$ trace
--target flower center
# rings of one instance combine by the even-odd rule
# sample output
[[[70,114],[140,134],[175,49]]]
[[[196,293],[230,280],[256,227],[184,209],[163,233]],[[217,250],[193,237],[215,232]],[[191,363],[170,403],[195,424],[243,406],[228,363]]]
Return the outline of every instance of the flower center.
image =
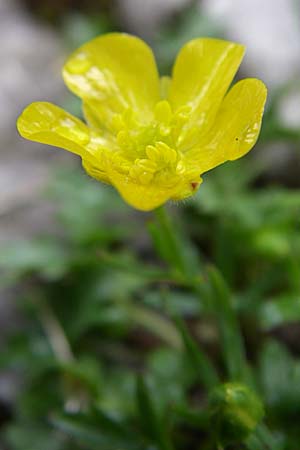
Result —
[[[189,107],[185,107],[173,113],[170,104],[165,99],[156,104],[154,112],[154,117],[152,122],[147,124],[143,124],[137,121],[132,110],[128,110],[122,115],[116,115],[114,119],[114,126],[117,138],[118,149],[113,154],[112,164],[119,172],[128,174],[133,179],[142,184],[147,184],[154,180],[161,185],[170,187],[176,184],[183,175],[187,178],[191,178],[195,184],[199,178],[199,173],[193,169],[189,168],[186,163],[184,153],[178,150],[178,141],[182,129],[189,117]]]

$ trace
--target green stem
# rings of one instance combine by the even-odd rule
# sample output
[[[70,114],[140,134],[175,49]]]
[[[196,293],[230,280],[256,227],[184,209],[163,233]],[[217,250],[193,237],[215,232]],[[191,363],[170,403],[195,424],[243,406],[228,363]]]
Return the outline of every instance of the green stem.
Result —
[[[189,270],[185,256],[183,254],[179,238],[165,207],[161,206],[154,211],[164,240],[164,246],[168,248],[168,258],[170,263],[172,262],[185,278],[190,278]]]
[[[155,211],[161,234],[163,238],[163,243],[167,248],[167,252],[169,264],[175,266],[180,273],[199,298],[209,306],[217,320],[220,336],[222,351],[229,379],[241,381],[251,384],[243,340],[238,320],[233,307],[230,294],[221,274],[215,269],[210,269],[208,273],[208,286],[202,286],[194,275],[193,268],[190,267],[180,237],[177,233],[176,227],[173,226],[171,219],[165,208],[161,207]]]
[[[161,248],[165,249],[162,256],[169,264],[171,268],[175,268],[181,279],[181,284],[189,286],[201,299],[202,303],[207,300],[202,288],[203,280],[200,274],[200,267],[199,260],[195,257],[195,253],[191,256],[185,247],[189,247],[189,242],[185,240],[179,235],[177,227],[175,227],[167,210],[164,206],[162,206],[154,211],[156,216],[159,234],[159,243]],[[151,229],[152,234],[156,234],[157,230]]]
[[[171,266],[175,267],[182,277],[184,282],[195,291],[198,296],[204,301],[204,297],[201,286],[199,283],[199,279],[195,277],[195,266],[191,267],[192,262],[188,259],[188,255],[184,246],[186,241],[181,240],[176,228],[173,224],[170,217],[164,207],[159,207],[155,212],[159,228],[158,238],[165,248],[165,258]],[[183,321],[177,314],[172,314],[186,351],[200,379],[205,387],[209,390],[215,386],[219,381],[217,373],[209,359],[199,346],[189,334]],[[171,303],[169,303],[169,308],[172,309]]]

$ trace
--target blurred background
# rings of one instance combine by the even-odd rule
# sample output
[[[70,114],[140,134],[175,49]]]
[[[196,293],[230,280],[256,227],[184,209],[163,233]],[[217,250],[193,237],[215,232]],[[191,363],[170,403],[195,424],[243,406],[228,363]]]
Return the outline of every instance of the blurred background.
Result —
[[[46,100],[60,105],[75,115],[81,116],[80,102],[67,91],[62,82],[61,69],[66,56],[81,44],[97,35],[111,31],[125,31],[140,36],[153,47],[161,74],[169,74],[177,51],[186,41],[199,36],[218,37],[240,42],[247,46],[247,54],[237,77],[260,77],[270,90],[260,142],[245,160],[231,163],[204,177],[204,183],[196,197],[179,208],[191,242],[204,260],[217,264],[238,299],[243,299],[240,308],[250,359],[256,360],[258,349],[267,340],[265,353],[260,357],[259,380],[265,388],[265,401],[280,414],[300,415],[300,374],[295,378],[296,394],[280,384],[289,374],[283,369],[275,387],[267,385],[275,365],[284,359],[285,367],[300,367],[300,238],[299,233],[300,189],[300,1],[295,0],[0,0],[0,268],[1,272],[0,291],[0,404],[1,450],[48,450],[82,448],[49,424],[49,412],[60,407],[62,395],[55,382],[62,375],[70,380],[69,411],[78,409],[78,401],[89,402],[86,397],[94,396],[110,411],[130,412],[131,368],[148,366],[155,383],[163,379],[168,366],[180,373],[179,363],[173,353],[161,344],[177,339],[161,320],[159,304],[147,266],[156,261],[149,239],[140,224],[150,220],[150,214],[138,214],[125,205],[111,189],[90,179],[83,173],[76,158],[60,150],[22,140],[16,132],[15,120],[27,104],[39,100]],[[188,322],[197,338],[215,355],[216,338],[213,324],[204,324],[198,319],[196,301],[191,294],[174,290],[174,299],[178,309]],[[156,331],[139,315],[132,321],[132,303],[141,302],[153,311]],[[180,387],[167,384],[173,398],[177,398],[190,382],[185,379]],[[146,264],[145,272],[141,273],[137,258]],[[108,366],[111,377],[110,383],[105,382]],[[278,389],[276,398],[268,393]]]

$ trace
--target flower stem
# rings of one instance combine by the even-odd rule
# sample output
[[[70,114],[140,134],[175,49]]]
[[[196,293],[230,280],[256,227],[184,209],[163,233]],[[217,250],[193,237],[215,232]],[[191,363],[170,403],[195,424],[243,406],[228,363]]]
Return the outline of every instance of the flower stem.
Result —
[[[181,285],[189,286],[196,294],[203,303],[207,303],[206,294],[203,288],[203,279],[200,271],[201,267],[200,262],[189,242],[185,237],[180,235],[178,229],[174,224],[166,208],[162,206],[154,211],[157,221],[157,229],[152,228],[150,231],[153,237],[157,242],[158,251],[163,255],[161,255],[171,267],[176,270],[178,281],[181,281]]]
[[[177,269],[185,278],[190,278],[189,268],[184,254],[182,248],[180,240],[178,235],[169,216],[165,207],[161,206],[155,210],[156,219],[160,229],[163,240],[164,247],[166,250],[166,257]]]
[[[159,251],[159,246],[163,246],[164,250],[163,255],[165,260],[180,273],[183,282],[191,288],[208,309],[216,317],[221,339],[221,348],[228,377],[232,380],[237,380],[251,386],[253,385],[253,380],[247,361],[244,343],[238,319],[233,306],[230,293],[222,276],[216,269],[210,268],[204,278],[200,272],[202,266],[193,267],[189,260],[185,247],[185,240],[180,237],[165,208],[161,207],[155,210],[158,228],[150,231],[156,231],[154,237]],[[199,347],[191,346],[189,335],[187,333],[184,342],[188,347],[202,373],[209,374],[208,380],[204,377],[203,381],[208,390],[218,382],[218,375],[209,360]],[[266,443],[271,440],[272,435],[265,424],[261,424],[245,445],[251,450],[261,450],[270,446]],[[205,284],[203,279],[208,280]]]
[[[158,234],[154,237],[159,238],[157,244],[164,247],[164,256],[168,263],[180,273],[183,283],[193,289],[202,301],[205,299],[199,279],[198,271],[201,268],[194,265],[193,259],[189,259],[186,247],[189,243],[184,238],[180,236],[177,229],[174,225],[165,208],[161,207],[155,211],[158,224]],[[203,385],[209,390],[213,388],[219,381],[217,372],[209,359],[198,343],[196,343],[190,335],[185,323],[181,319],[172,309],[171,301],[168,303],[169,311],[176,325],[181,337],[186,352]]]

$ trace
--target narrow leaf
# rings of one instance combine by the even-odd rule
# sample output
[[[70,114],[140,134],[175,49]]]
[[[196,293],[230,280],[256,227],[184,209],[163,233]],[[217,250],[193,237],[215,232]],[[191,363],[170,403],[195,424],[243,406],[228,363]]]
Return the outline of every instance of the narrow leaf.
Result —
[[[198,375],[200,380],[206,388],[210,389],[214,387],[219,382],[218,375],[214,367],[209,359],[192,337],[189,332],[184,322],[179,317],[175,317],[175,321],[180,332],[185,346],[187,356],[190,363]]]
[[[138,410],[141,424],[144,431],[149,440],[157,444],[160,450],[174,450],[170,440],[167,430],[163,426],[163,422],[161,418],[158,414],[152,400],[151,395],[145,382],[141,375],[137,379],[136,391],[137,403]]]
[[[220,273],[214,268],[210,268],[208,272],[209,280],[211,288],[211,299],[214,306],[215,314],[218,324],[220,336],[220,341],[224,360],[228,375],[231,380],[245,381],[249,381],[249,377],[244,345],[239,324],[233,307],[229,291]]]

